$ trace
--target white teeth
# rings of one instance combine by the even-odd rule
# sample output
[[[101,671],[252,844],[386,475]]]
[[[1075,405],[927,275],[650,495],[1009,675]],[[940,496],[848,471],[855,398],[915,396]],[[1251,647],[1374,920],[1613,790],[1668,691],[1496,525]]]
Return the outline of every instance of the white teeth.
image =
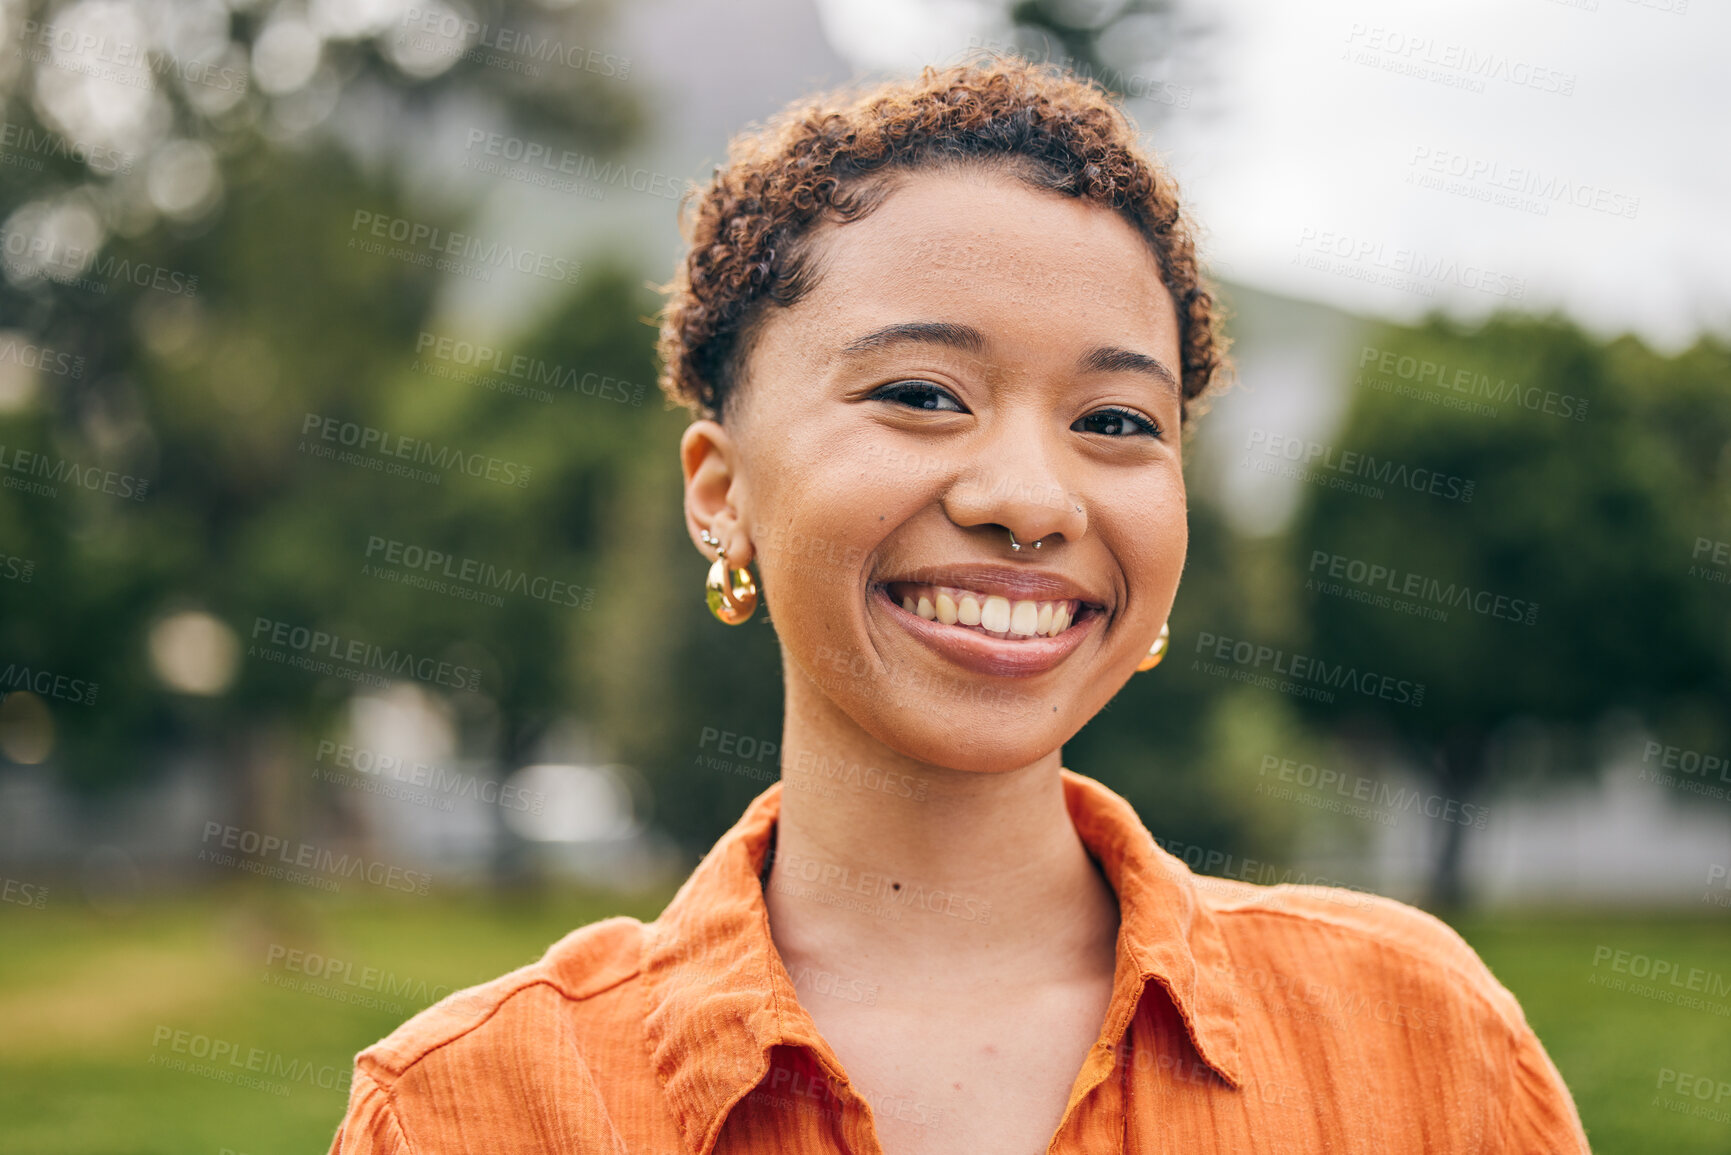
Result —
[[[924,619],[948,625],[970,626],[997,637],[1050,637],[1061,633],[1073,623],[1077,604],[1069,600],[1039,601],[1028,599],[1013,601],[1002,595],[986,595],[952,587],[918,586],[908,583],[900,602],[903,609]]]

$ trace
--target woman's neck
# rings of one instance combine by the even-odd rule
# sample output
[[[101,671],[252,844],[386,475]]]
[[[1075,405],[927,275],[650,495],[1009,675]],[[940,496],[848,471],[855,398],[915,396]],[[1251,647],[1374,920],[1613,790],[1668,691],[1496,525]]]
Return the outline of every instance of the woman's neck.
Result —
[[[1057,750],[1024,767],[990,773],[962,772],[904,757],[862,731],[811,687],[806,695],[790,691],[782,751],[783,785],[767,902],[773,936],[785,959],[871,961],[871,967],[892,981],[899,971],[928,973],[946,961],[967,965],[976,977],[1039,982],[1052,975],[1074,974],[1079,961],[1093,970],[1114,954],[1118,923],[1117,899],[1075,830],[1066,805]]]

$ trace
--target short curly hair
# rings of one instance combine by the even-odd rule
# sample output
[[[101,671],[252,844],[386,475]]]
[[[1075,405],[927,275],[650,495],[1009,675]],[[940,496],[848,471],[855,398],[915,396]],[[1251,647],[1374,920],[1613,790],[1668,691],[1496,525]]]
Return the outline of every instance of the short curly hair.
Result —
[[[967,164],[996,165],[1037,187],[1092,202],[1120,213],[1150,244],[1176,307],[1181,345],[1181,420],[1201,411],[1197,403],[1227,367],[1221,312],[1198,267],[1191,224],[1180,208],[1173,179],[1139,146],[1137,128],[1107,91],[1058,67],[1009,56],[990,55],[941,69],[927,66],[917,79],[882,82],[863,91],[840,89],[788,107],[762,127],[733,138],[728,159],[706,187],[689,191],[682,205],[682,231],[690,246],[672,282],[660,288],[669,298],[659,317],[660,387],[670,400],[700,416],[723,421],[768,305],[792,306],[816,283],[810,236],[821,220],[848,222],[866,214],[886,197],[897,174]]]

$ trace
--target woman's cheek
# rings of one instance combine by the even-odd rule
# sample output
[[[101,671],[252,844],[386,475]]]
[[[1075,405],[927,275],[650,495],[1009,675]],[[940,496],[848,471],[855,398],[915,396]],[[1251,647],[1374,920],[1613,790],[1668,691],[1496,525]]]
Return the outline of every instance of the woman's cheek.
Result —
[[[1111,515],[1092,520],[1090,532],[1099,532],[1118,559],[1125,578],[1132,586],[1131,605],[1152,596],[1168,603],[1180,583],[1188,547],[1187,512],[1182,484],[1166,483],[1151,487],[1138,499],[1113,501]]]

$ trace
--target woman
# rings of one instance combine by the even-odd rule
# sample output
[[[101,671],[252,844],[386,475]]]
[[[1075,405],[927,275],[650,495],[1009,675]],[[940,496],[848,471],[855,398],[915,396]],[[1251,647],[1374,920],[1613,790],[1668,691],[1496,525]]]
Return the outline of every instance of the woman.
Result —
[[[1162,652],[1187,545],[1180,433],[1222,365],[1216,318],[1171,181],[1139,149],[1133,127],[1102,92],[1060,73],[1007,59],[960,66],[797,110],[741,141],[700,198],[662,329],[663,389],[698,415],[680,442],[688,529],[711,566],[708,598],[723,622],[743,622],[759,595],[747,566],[755,560],[784,654],[783,780],[757,798],[652,925],[618,917],[572,932],[539,962],[431,1008],[361,1055],[335,1151],[810,1152],[1579,1152],[1587,1145],[1570,1096],[1513,998],[1451,929],[1413,907],[1348,891],[1199,879],[1161,850],[1124,799],[1061,765],[1061,745]]]

